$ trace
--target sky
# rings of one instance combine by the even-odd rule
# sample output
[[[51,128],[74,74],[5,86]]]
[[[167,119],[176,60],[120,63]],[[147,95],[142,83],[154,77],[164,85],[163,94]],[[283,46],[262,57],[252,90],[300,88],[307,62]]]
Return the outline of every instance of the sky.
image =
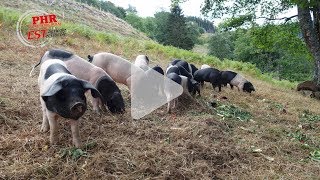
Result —
[[[110,1],[116,5],[121,7],[126,8],[128,7],[128,3],[137,8],[138,14],[138,15],[143,17],[152,16],[157,12],[162,10],[163,9],[167,11],[171,10],[170,9],[169,7],[171,3],[171,0],[107,0]],[[195,16],[202,17],[200,11],[200,7],[203,0],[188,0],[188,1],[182,4],[181,6],[183,10],[185,16]]]
[[[153,16],[156,12],[164,10],[169,11],[170,11],[170,8],[171,0],[107,0],[110,1],[116,5],[124,8],[128,8],[128,4],[132,5],[132,6],[136,7],[139,16],[144,17]],[[181,7],[185,16],[195,16],[204,18],[200,11],[201,7],[201,4],[205,1],[203,0],[189,0],[181,4]],[[281,15],[278,17],[288,17],[297,14],[297,12],[296,8],[289,10],[288,12]],[[222,21],[224,20],[220,19],[214,19],[214,23],[216,26]],[[264,21],[261,19],[258,23],[262,23]],[[209,18],[205,19],[211,20],[213,20]]]

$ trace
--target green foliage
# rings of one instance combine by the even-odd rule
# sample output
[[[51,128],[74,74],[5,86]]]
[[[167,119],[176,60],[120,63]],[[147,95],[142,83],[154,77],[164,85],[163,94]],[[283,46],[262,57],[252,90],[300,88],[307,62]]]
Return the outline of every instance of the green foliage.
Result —
[[[185,17],[183,15],[181,8],[177,5],[171,9],[171,12],[165,25],[165,37],[164,41],[159,41],[165,45],[170,45],[184,49],[188,50],[192,49],[195,43],[188,34],[188,29],[185,21]]]
[[[311,152],[310,151],[310,156],[312,160],[314,160],[320,162],[320,150],[315,150]]]
[[[205,2],[201,10],[203,14],[207,14],[211,13],[211,16],[218,18],[222,17],[224,15],[230,15],[235,16],[248,14],[252,14],[265,15],[269,17],[276,17],[277,15],[290,8],[294,5],[292,1],[290,0],[257,0],[259,1],[253,0],[218,0],[220,1],[214,0],[205,0]]]
[[[137,12],[136,7],[133,6],[129,4],[127,9],[125,10],[129,13],[137,14]]]
[[[274,77],[281,79],[286,79],[292,81],[302,81],[311,78],[313,67],[312,58],[304,42],[299,37],[299,28],[297,23],[289,23],[284,25],[278,25],[268,24],[264,26],[253,27],[247,30],[239,29],[235,32],[236,39],[234,43],[234,55],[235,59],[253,63],[265,73],[272,73]]]
[[[225,31],[226,31],[238,28],[238,27],[242,27],[243,26],[249,22],[252,23],[253,17],[253,15],[249,14],[247,15],[241,15],[237,17],[229,18],[223,22],[219,24],[219,28],[224,30]]]
[[[220,105],[215,109],[218,115],[222,116],[224,118],[228,118],[237,119],[241,121],[249,121],[252,117],[252,115],[248,112],[241,109],[233,105]]]
[[[302,133],[301,131],[297,130],[297,131],[289,133],[288,132],[288,137],[294,138],[295,139],[301,142],[304,142],[308,140],[309,139],[306,134]]]
[[[305,110],[301,116],[300,117],[300,121],[305,122],[320,122],[320,115],[314,114],[308,110]]]
[[[10,26],[11,27],[15,27],[18,20],[19,20],[20,14],[17,12],[10,9],[1,7],[0,14],[0,20],[1,26],[5,26],[6,27]]]
[[[233,53],[234,45],[232,41],[231,34],[232,33],[227,32],[224,32],[220,33],[216,33],[211,36],[209,43],[209,54],[217,57],[220,59],[228,58],[229,59],[233,59]]]
[[[213,33],[215,32],[215,28],[212,22],[208,20],[193,16],[188,16],[187,18],[186,16],[186,21],[189,22],[194,22],[200,27],[204,30],[201,34],[205,32],[208,33]]]
[[[73,148],[69,149],[65,148],[67,149],[62,149],[60,152],[60,157],[63,158],[70,157],[73,159],[71,160],[76,160],[80,158],[81,157],[85,157],[87,156],[87,152],[82,150],[78,148]]]
[[[145,28],[143,20],[143,18],[142,18],[137,15],[133,13],[128,13],[125,19],[125,20],[135,28],[141,31],[141,32],[145,32]]]

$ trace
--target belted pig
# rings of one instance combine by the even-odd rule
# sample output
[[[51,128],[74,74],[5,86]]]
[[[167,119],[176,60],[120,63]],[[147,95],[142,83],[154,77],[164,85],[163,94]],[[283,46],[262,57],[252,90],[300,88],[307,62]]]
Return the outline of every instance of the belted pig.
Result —
[[[132,89],[131,84],[132,80],[134,80],[135,84],[135,85],[139,86],[141,81],[146,77],[144,72],[142,69],[138,68],[133,64],[119,56],[109,53],[104,52],[93,55],[94,56],[88,55],[89,61],[96,66],[100,67],[110,75],[114,81],[125,85],[131,90]]]
[[[221,74],[221,83],[225,85],[227,85],[227,82],[230,86],[232,90],[234,85],[235,86],[239,89],[237,90],[242,90],[242,91],[250,93],[253,91],[255,91],[255,89],[252,84],[251,82],[250,82],[241,75],[235,72],[231,71],[222,71]]]
[[[221,74],[219,70],[212,68],[207,68],[203,69],[200,69],[195,72],[194,77],[195,80],[201,83],[202,87],[204,83],[205,82],[209,82],[213,85],[212,86],[214,90],[217,86],[218,87],[220,92],[221,90]]]
[[[50,143],[54,145],[57,141],[58,124],[57,120],[59,116],[70,120],[73,142],[76,147],[80,147],[80,138],[79,131],[78,120],[85,112],[87,108],[85,93],[88,90],[90,90],[93,97],[96,98],[102,98],[101,95],[96,88],[95,88],[88,82],[77,78],[69,72],[64,62],[60,60],[56,59],[49,59],[43,63],[42,62],[38,79],[38,83],[40,90],[40,100],[42,108],[43,118],[41,129],[42,132],[47,132],[50,128]]]

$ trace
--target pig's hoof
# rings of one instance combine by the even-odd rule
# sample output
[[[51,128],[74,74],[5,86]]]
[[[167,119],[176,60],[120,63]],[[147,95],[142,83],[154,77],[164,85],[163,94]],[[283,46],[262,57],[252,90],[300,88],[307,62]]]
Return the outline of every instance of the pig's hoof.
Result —
[[[44,133],[44,132],[48,132],[49,131],[49,127],[47,126],[41,126],[41,127],[40,131]]]
[[[80,141],[74,141],[73,143],[76,148],[80,148],[81,146],[81,145]]]
[[[93,109],[93,111],[97,114],[101,114],[101,110],[99,109]]]

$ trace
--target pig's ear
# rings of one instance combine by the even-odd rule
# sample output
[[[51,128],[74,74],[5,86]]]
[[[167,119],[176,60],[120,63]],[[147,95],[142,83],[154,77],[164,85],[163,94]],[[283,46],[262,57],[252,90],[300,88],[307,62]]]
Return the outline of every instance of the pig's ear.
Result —
[[[91,95],[95,98],[101,98],[103,100],[102,96],[98,90],[90,83],[86,81],[82,81],[84,80],[80,81],[82,82],[82,85],[85,90],[91,90]]]
[[[55,94],[63,88],[63,81],[67,79],[63,77],[62,78],[58,78],[50,87],[47,91],[42,94],[42,97],[46,97],[55,95]]]

